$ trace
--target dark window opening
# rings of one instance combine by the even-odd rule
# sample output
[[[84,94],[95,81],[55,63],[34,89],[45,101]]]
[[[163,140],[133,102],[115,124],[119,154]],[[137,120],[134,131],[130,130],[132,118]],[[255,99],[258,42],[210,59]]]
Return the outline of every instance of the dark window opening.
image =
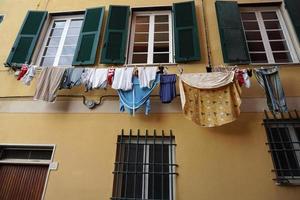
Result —
[[[269,114],[265,111],[266,118],[264,120],[264,125],[266,130],[269,148],[269,151],[271,154],[274,166],[273,172],[275,172],[276,176],[275,180],[280,184],[300,184],[300,118],[297,111],[293,112],[274,114]]]
[[[172,131],[167,137],[162,131],[162,135],[158,136],[154,131],[154,135],[149,135],[147,130],[142,136],[138,130],[137,135],[133,135],[131,130],[128,136],[123,133],[118,137],[116,159],[114,172],[114,178],[113,195],[111,199],[116,200],[135,200],[140,199],[163,200],[175,199],[173,186],[174,184],[176,174],[176,167],[174,154],[175,144],[174,142],[175,138],[172,134]]]

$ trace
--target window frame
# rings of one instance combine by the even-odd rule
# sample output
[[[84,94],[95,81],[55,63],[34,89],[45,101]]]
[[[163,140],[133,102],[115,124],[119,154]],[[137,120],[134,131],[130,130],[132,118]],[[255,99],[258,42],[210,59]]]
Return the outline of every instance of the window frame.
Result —
[[[285,19],[283,14],[281,8],[277,6],[270,6],[250,7],[252,6],[243,7],[239,6],[240,13],[247,12],[255,12],[256,18],[257,16],[257,21],[259,26],[259,30],[261,34],[262,40],[267,58],[267,62],[265,63],[252,62],[251,60],[249,48],[248,47],[248,52],[250,59],[250,64],[253,65],[260,65],[281,64],[295,64],[299,63],[299,55],[296,49],[298,47],[292,43],[292,37],[294,33],[289,30],[288,28],[288,24],[286,24],[286,19]],[[280,26],[284,36],[284,38],[286,42],[288,50],[287,50],[290,54],[291,58],[291,62],[285,62],[283,63],[279,62],[275,62],[272,49],[271,48],[269,39],[267,35],[267,32],[265,28],[264,22],[262,18],[261,12],[265,12],[263,11],[269,12],[267,11],[272,11],[276,12]],[[246,37],[245,28],[244,30],[243,20],[241,19],[242,21],[243,29],[245,36],[247,47],[248,45],[248,41]]]
[[[268,142],[266,143],[269,147],[269,152],[271,156],[273,164],[273,168],[272,172],[274,172],[276,176],[273,180],[275,180],[277,185],[300,185],[300,132],[297,136],[296,128],[300,130],[300,119],[297,111],[293,112],[283,113],[271,113],[271,115],[265,110],[265,119],[263,120],[263,124],[265,128],[266,133],[266,137]],[[298,174],[294,174],[296,170],[299,171]],[[296,164],[296,168],[292,168],[294,164]],[[281,133],[282,129],[284,130],[284,134]],[[278,136],[275,135],[278,134]]]
[[[43,57],[43,53],[44,53],[49,37],[51,33],[51,30],[53,26],[55,20],[66,20],[67,25],[68,23],[67,27],[64,28],[61,38],[64,38],[63,41],[60,41],[58,47],[57,52],[61,51],[59,57],[57,57],[58,52],[55,56],[54,62],[53,66],[55,67],[61,67],[65,65],[58,65],[61,54],[66,36],[67,36],[67,31],[69,27],[71,20],[81,19],[83,23],[84,19],[84,14],[72,14],[68,15],[67,13],[63,13],[63,15],[51,16],[51,14],[49,14],[50,16],[49,23],[44,25],[46,30],[44,35],[40,38],[41,44],[39,49],[39,53],[37,55],[36,62],[35,60],[36,65],[43,67],[52,67],[52,66],[41,66],[41,61]],[[79,39],[80,32],[79,33],[78,37]],[[83,28],[81,26],[80,30]],[[57,64],[57,65],[54,64],[58,63]],[[76,45],[75,48],[76,50]],[[75,51],[74,54],[75,56]]]
[[[139,136],[133,135],[119,135],[118,138],[117,146],[116,155],[116,162],[120,162],[120,154],[124,153],[122,148],[126,148],[126,146],[124,145],[137,144],[143,145],[143,160],[142,183],[142,199],[148,199],[149,192],[149,184],[150,180],[149,175],[149,169],[150,163],[149,159],[150,151],[150,146],[148,146],[152,144],[163,145],[168,145],[168,156],[169,172],[171,172],[174,174],[169,174],[169,189],[168,187],[169,195],[169,199],[176,200],[176,166],[175,145],[175,136],[159,136],[137,135]],[[115,187],[115,181],[113,181],[113,191],[120,189]],[[120,164],[115,163],[116,166],[118,166],[117,169],[119,170]],[[120,187],[127,183],[121,182]],[[117,198],[128,198],[126,197],[114,197]],[[120,175],[119,171],[118,173],[117,175]],[[136,199],[140,199],[137,196]],[[136,198],[131,198],[134,199]]]
[[[3,164],[11,164],[30,165],[48,165],[48,169],[45,181],[41,199],[44,199],[46,193],[47,185],[49,179],[50,171],[52,170],[56,170],[58,163],[53,162],[54,156],[56,149],[56,145],[54,144],[20,144],[4,143],[0,143],[0,147],[4,146],[7,147],[15,147],[24,148],[24,150],[29,147],[34,147],[38,148],[45,147],[52,148],[52,154],[50,159],[48,160],[41,160],[37,159],[31,160],[18,159],[0,160],[0,165]]]
[[[136,65],[134,64],[140,65],[171,64],[176,64],[175,61],[174,56],[175,52],[174,47],[174,37],[173,16],[172,11],[167,9],[165,10],[156,10],[154,9],[150,11],[134,11],[133,9],[132,14],[130,20],[129,34],[128,39],[127,52],[127,56],[126,63]],[[167,63],[153,63],[154,53],[154,35],[155,15],[168,15],[169,22],[168,27],[169,25],[169,62]],[[135,31],[136,17],[138,16],[149,16],[148,48],[147,55],[147,63],[132,63],[133,53],[134,43]]]

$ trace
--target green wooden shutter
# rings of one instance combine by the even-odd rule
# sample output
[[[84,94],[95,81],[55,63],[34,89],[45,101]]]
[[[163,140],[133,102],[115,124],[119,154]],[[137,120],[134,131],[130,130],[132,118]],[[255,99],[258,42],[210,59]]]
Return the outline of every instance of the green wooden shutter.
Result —
[[[129,15],[130,11],[129,10],[129,6],[110,6],[109,8],[109,12],[107,21],[105,34],[104,45],[102,51],[101,59],[101,63],[106,64],[124,64],[125,62],[125,56],[127,44],[128,26]]]
[[[216,9],[220,36],[222,48],[224,63],[244,64],[248,64],[250,61],[247,45],[243,28],[241,20],[239,8],[237,2],[233,1],[216,1],[215,6],[216,4]]]
[[[9,55],[8,59],[7,60],[7,64],[10,65],[13,63],[20,64],[25,63],[29,63],[31,62],[31,58],[35,47],[42,28],[47,16],[47,12],[41,11],[28,11],[28,12],[23,23]]]
[[[85,15],[84,21],[82,26],[80,35],[78,41],[72,65],[90,65],[95,64],[96,55],[102,24],[104,12],[105,11],[104,7],[100,7],[96,8],[91,8],[86,10]]]
[[[174,20],[174,25],[175,47],[175,58],[176,62],[184,62],[191,61],[200,60],[200,50],[197,21],[194,1],[189,1],[191,2],[175,3],[173,4]]]
[[[291,19],[298,38],[299,43],[300,41],[300,9],[300,0],[285,0],[285,5]]]

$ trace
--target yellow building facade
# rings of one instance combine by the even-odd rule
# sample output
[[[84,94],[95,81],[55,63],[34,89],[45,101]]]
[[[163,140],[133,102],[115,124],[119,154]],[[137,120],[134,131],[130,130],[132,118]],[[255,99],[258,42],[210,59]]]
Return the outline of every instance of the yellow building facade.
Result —
[[[46,103],[32,100],[38,78],[34,78],[30,86],[26,86],[17,81],[13,70],[3,64],[0,69],[0,142],[2,146],[9,145],[53,145],[52,169],[47,172],[46,182],[43,188],[43,199],[48,200],[103,200],[111,198],[114,185],[114,176],[117,142],[122,129],[127,133],[131,129],[135,135],[139,129],[144,136],[145,130],[149,130],[149,135],[153,135],[155,129],[159,135],[163,129],[168,136],[171,129],[176,144],[174,157],[177,165],[172,197],[177,200],[213,200],[217,199],[234,200],[298,200],[300,196],[300,188],[288,185],[279,185],[273,180],[276,176],[269,148],[266,144],[267,140],[266,130],[262,124],[265,117],[263,112],[267,107],[264,91],[257,82],[254,75],[251,79],[251,88],[242,88],[242,97],[241,114],[236,121],[219,127],[209,128],[202,127],[185,118],[182,112],[179,96],[171,104],[163,105],[156,96],[151,97],[152,103],[151,113],[147,116],[140,111],[133,116],[119,112],[119,101],[114,90],[98,90],[86,93],[82,87],[69,90],[60,90],[58,94],[67,96],[58,97],[55,103]],[[0,5],[0,15],[5,16],[0,24],[0,60],[2,64],[6,62],[27,12],[31,10],[48,11],[49,14],[80,11],[84,12],[87,8],[104,7],[103,23],[96,55],[96,63],[100,62],[100,56],[104,41],[104,33],[110,5],[129,5],[131,11],[142,8],[166,6],[171,8],[174,3],[182,2],[182,0],[154,0],[150,1],[140,0],[133,1],[123,0],[62,0],[1,0]],[[213,66],[224,64],[217,14],[214,0],[194,0],[195,6],[201,55],[201,60],[179,64],[184,73],[206,72],[206,67],[209,63]],[[280,65],[280,76],[290,110],[299,109],[300,105],[300,66],[299,62]],[[297,38],[292,22],[282,0],[237,0],[239,8],[277,7],[281,12],[289,32],[297,60],[300,59],[300,44]],[[80,95],[84,95],[88,99],[101,100],[100,105],[90,110],[83,103]],[[251,64],[249,65],[239,65],[239,67],[253,68],[272,65],[268,64],[263,65]],[[172,65],[167,68],[170,73],[179,73],[177,65]],[[113,66],[113,64],[96,64],[97,67]]]

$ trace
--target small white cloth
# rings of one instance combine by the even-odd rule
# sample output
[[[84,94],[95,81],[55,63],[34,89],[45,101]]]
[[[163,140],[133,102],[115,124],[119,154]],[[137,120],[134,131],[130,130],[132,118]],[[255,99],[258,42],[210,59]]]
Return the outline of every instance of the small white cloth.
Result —
[[[29,66],[28,70],[27,71],[23,77],[22,76],[21,80],[25,85],[30,85],[30,84],[36,73],[36,70],[37,66]]]
[[[93,76],[91,76],[92,80],[92,87],[93,89],[100,88],[105,88],[107,84],[107,81],[108,69],[97,69],[93,72]]]
[[[142,88],[146,87],[151,88],[154,81],[156,79],[157,67],[138,67],[138,76],[140,84],[141,89]]]
[[[246,70],[243,72],[244,84],[246,88],[250,88],[251,87],[250,76],[249,78],[248,74]]]
[[[134,68],[132,67],[127,67],[125,68],[116,68],[114,76],[114,79],[112,84],[112,88],[118,90],[122,90],[127,91],[132,89],[132,79]]]

